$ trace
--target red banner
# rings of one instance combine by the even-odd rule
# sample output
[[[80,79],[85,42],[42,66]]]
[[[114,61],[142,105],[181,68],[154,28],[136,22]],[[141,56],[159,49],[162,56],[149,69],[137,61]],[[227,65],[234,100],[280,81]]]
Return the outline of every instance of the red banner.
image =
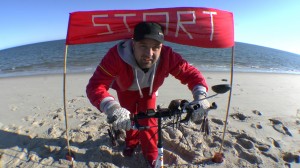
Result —
[[[132,38],[133,36],[134,26],[141,21],[152,21],[160,23],[165,28],[164,32],[166,41],[187,45],[209,48],[226,48],[234,46],[234,36],[233,13],[216,9],[208,8],[180,7],[181,8],[162,8],[142,10],[119,10],[97,11],[92,11],[74,12],[70,14],[68,30],[66,41],[68,45],[93,43],[100,42],[104,42]]]

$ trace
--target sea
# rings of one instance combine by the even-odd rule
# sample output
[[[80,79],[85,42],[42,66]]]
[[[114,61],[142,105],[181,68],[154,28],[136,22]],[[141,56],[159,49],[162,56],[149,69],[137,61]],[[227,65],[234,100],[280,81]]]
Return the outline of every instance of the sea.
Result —
[[[232,48],[218,49],[211,49],[182,45],[167,42],[164,44],[170,46],[190,63],[202,71],[230,71],[231,67],[232,58],[234,58],[234,65],[233,63],[234,72],[250,72],[277,73],[300,74],[300,55],[279,50],[255,45],[244,43],[236,42],[234,49],[234,57],[232,57]],[[64,66],[65,44],[65,40],[56,40],[20,46],[2,50],[0,50],[0,78],[50,74],[63,74]],[[68,47],[67,62],[67,73],[88,73],[93,72],[101,60],[108,50],[108,49],[120,41],[78,45],[71,45]]]

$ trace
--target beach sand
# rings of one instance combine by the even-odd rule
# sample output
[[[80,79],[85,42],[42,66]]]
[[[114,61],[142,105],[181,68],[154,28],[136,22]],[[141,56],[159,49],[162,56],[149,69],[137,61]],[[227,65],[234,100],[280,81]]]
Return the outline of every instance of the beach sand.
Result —
[[[145,162],[138,148],[134,157],[126,158],[121,154],[125,143],[121,138],[118,142],[118,146],[112,147],[107,131],[109,125],[106,121],[106,117],[90,104],[85,93],[85,87],[92,74],[67,74],[67,93],[68,131],[71,149],[76,157],[73,163],[65,159],[67,151],[65,120],[63,106],[63,75],[50,75],[8,78],[0,78],[1,101],[0,122],[0,167],[72,167],[121,167],[145,167]],[[230,110],[223,149],[224,159],[223,163],[215,163],[209,160],[220,148],[224,126],[228,99],[228,93],[218,95],[208,101],[218,103],[218,109],[210,111],[208,118],[211,130],[210,135],[206,136],[201,132],[199,123],[182,124],[178,130],[168,127],[163,130],[164,144],[164,161],[167,167],[175,166],[180,167],[261,167],[300,167],[299,161],[300,149],[300,115],[297,119],[297,110],[300,114],[300,75],[255,73],[234,73],[234,79]],[[183,85],[172,77],[168,77],[158,93],[158,104],[166,108],[171,100],[180,98],[190,100],[192,99],[191,92]],[[230,82],[230,73],[224,72],[204,72],[209,86]],[[111,90],[112,95],[116,96],[115,91]],[[210,89],[209,94],[214,94]]]

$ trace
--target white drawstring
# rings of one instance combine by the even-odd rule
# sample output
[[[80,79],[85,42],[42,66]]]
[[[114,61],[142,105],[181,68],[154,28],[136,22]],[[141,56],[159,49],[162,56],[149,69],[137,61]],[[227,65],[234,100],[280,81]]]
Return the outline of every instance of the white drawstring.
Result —
[[[153,91],[153,86],[156,70],[156,64],[155,62],[154,67],[153,74],[152,74],[150,86],[149,96],[151,96]],[[135,75],[137,86],[139,90],[140,97],[143,98],[143,94],[141,90],[141,88],[139,84],[138,78],[137,69],[135,69]]]
[[[143,93],[142,93],[138,80],[137,71],[135,68],[135,75],[136,81],[139,91],[140,97],[143,98]]]
[[[154,65],[153,75],[152,75],[150,88],[149,95],[150,97],[152,94],[153,88],[153,84],[156,71],[156,62]]]

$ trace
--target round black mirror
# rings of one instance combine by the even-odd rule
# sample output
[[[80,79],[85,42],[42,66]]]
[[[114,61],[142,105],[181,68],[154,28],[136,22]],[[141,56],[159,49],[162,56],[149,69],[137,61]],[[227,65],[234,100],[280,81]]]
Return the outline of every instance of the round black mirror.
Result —
[[[212,90],[216,93],[218,94],[222,94],[225,93],[231,89],[230,85],[228,84],[219,84],[221,85],[216,85],[212,86]]]

